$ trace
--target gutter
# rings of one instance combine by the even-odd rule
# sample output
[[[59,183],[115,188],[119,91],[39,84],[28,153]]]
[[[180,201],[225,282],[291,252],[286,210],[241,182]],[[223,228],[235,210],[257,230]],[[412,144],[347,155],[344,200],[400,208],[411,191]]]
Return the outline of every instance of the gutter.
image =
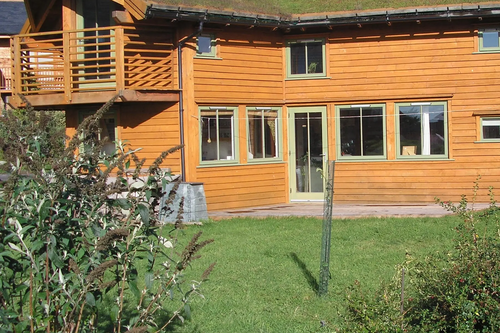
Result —
[[[178,75],[179,97],[179,119],[180,133],[181,155],[181,181],[184,182],[186,181],[185,173],[185,150],[184,127],[184,115],[183,92],[183,74],[182,49],[186,42],[187,42],[192,38],[202,33],[203,27],[203,21],[200,21],[198,30],[192,33],[181,41],[179,41],[177,50],[178,52]]]
[[[366,24],[377,24],[390,22],[452,20],[457,19],[469,19],[473,18],[481,20],[487,18],[500,16],[500,3],[488,3],[480,5],[464,5],[410,8],[385,10],[349,12],[340,12],[320,14],[304,14],[288,16],[261,15],[245,13],[171,6],[159,4],[153,4],[148,7],[146,15],[147,18],[153,17],[169,19],[176,21],[203,21],[207,23],[222,24],[229,24],[290,29],[298,29],[310,27],[325,27]]]

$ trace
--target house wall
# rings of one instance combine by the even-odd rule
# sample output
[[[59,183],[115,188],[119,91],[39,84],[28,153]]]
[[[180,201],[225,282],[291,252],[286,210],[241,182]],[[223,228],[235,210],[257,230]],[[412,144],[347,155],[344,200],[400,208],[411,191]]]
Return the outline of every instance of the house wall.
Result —
[[[288,105],[309,103],[329,105],[329,158],[335,158],[335,105],[370,103],[386,103],[387,160],[374,162],[337,162],[335,172],[335,202],[388,203],[408,203],[433,202],[435,197],[456,201],[464,194],[471,195],[474,181],[478,176],[482,177],[478,200],[489,201],[487,187],[500,187],[500,143],[480,143],[479,120],[478,114],[500,114],[498,89],[500,85],[499,69],[500,59],[499,54],[477,54],[477,38],[474,26],[451,23],[422,22],[422,24],[396,24],[375,29],[367,27],[339,28],[327,35],[327,79],[285,81],[285,97]],[[397,161],[395,149],[396,138],[394,102],[448,101],[449,159],[440,161]]]
[[[337,161],[335,172],[335,202],[354,203],[430,203],[438,197],[444,200],[458,201],[462,194],[472,195],[472,188],[477,177],[482,176],[477,200],[489,201],[487,187],[500,187],[500,144],[480,142],[479,120],[481,114],[500,114],[498,90],[500,57],[496,54],[477,54],[477,26],[452,22],[423,22],[419,24],[398,23],[391,26],[371,27],[337,27],[328,33],[283,36],[274,32],[228,27],[214,31],[218,39],[218,59],[195,59],[195,45],[183,51],[183,59],[185,66],[186,122],[190,132],[187,139],[188,159],[187,180],[204,182],[209,210],[213,210],[289,202],[288,156],[284,156],[283,163],[255,165],[249,164],[246,155],[246,120],[242,115],[247,106],[283,105],[284,152],[288,152],[286,112],[287,107],[308,106],[328,106],[328,147],[329,159],[336,159],[336,129],[335,106],[368,103],[384,104],[386,108],[386,160],[357,162]],[[449,160],[397,160],[396,143],[395,102],[447,101],[448,117],[448,142]],[[211,105],[239,107],[240,165],[210,167],[200,166],[198,107]],[[285,80],[285,39],[322,37],[326,39],[327,78],[301,80]]]

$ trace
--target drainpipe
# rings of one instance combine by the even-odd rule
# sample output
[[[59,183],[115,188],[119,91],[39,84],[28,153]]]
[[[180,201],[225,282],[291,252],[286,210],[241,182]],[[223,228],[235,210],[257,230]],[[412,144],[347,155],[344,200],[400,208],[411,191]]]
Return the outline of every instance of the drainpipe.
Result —
[[[181,181],[185,182],[186,179],[185,174],[185,150],[184,143],[185,145],[184,134],[184,120],[183,89],[183,80],[182,53],[182,49],[186,42],[192,38],[202,33],[203,27],[203,21],[201,21],[198,30],[194,32],[184,39],[179,42],[178,47],[178,75],[179,97],[179,101],[180,133],[180,143],[183,147],[181,149]]]

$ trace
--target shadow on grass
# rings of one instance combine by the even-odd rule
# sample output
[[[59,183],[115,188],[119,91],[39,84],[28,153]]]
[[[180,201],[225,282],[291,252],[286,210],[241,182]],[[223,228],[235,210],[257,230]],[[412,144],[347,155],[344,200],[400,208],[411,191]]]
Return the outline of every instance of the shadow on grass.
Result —
[[[296,253],[292,252],[289,255],[301,270],[308,283],[312,290],[317,294],[319,290],[319,286],[318,281],[316,278],[307,267],[305,263],[298,257]]]

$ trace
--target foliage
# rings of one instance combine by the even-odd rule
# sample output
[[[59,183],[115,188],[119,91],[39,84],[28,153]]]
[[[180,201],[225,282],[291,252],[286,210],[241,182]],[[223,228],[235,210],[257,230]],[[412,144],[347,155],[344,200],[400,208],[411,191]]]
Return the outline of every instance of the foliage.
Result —
[[[25,109],[16,109],[14,110],[4,110],[0,119],[0,142],[1,154],[0,158],[8,162],[8,164],[15,164],[18,158],[22,160],[23,164],[29,163],[25,148],[34,144],[35,138],[40,146],[39,151],[47,158],[61,155],[65,147],[65,116],[63,111],[37,111]]]
[[[473,211],[473,204],[464,195],[458,204],[436,200],[440,205],[460,216],[463,221],[456,229],[455,247],[448,252],[437,253],[422,260],[414,260],[409,255],[404,265],[398,267],[398,273],[390,284],[380,289],[373,295],[366,295],[357,283],[347,291],[347,311],[345,315],[345,331],[372,332],[500,332],[500,239],[498,217],[498,210],[490,188],[491,200],[490,208],[480,213]],[[403,267],[406,272],[406,287],[401,289],[401,274]],[[404,301],[401,305],[401,292],[404,292]],[[477,193],[478,186],[476,181],[474,193]]]
[[[96,142],[99,119],[112,105],[114,98],[82,123],[62,154],[45,154],[43,136],[24,137],[23,123],[19,125],[20,131],[12,131],[11,138],[18,134],[19,148],[26,154],[13,163],[10,178],[3,186],[0,197],[1,224],[0,231],[0,332],[95,332],[99,331],[130,332],[160,332],[175,321],[191,314],[188,302],[190,296],[199,293],[199,286],[213,268],[213,263],[199,280],[184,288],[183,272],[198,255],[198,251],[212,240],[200,240],[201,232],[197,233],[182,251],[178,249],[181,243],[178,229],[167,232],[157,219],[162,189],[169,177],[159,166],[165,157],[180,148],[174,148],[161,154],[146,172],[140,170],[145,163],[123,144],[118,142],[115,155],[107,155],[102,152],[103,142]],[[87,148],[75,156],[75,152],[81,145]]]

